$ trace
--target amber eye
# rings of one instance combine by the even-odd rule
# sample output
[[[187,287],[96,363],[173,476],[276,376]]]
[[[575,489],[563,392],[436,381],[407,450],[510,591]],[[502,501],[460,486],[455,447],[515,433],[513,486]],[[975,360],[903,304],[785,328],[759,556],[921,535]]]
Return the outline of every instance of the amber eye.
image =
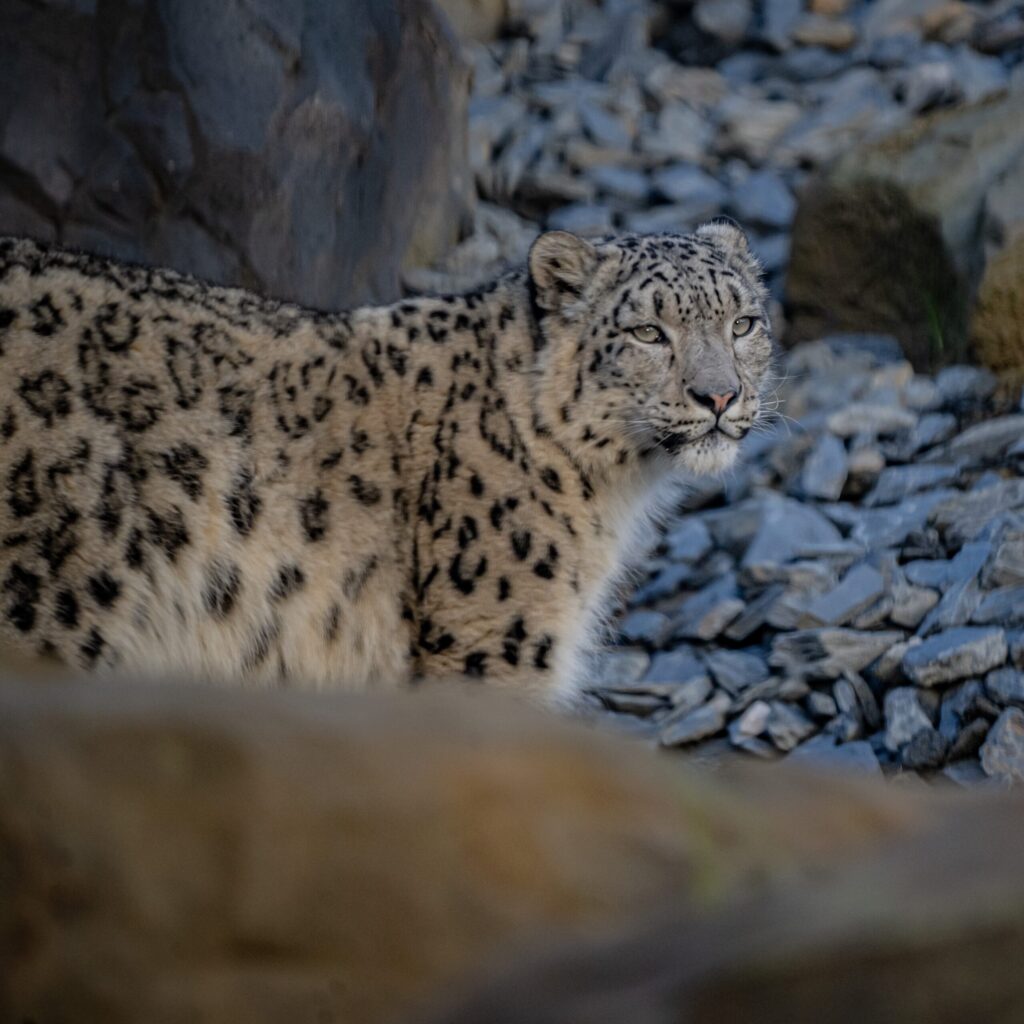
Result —
[[[733,323],[732,328],[733,336],[738,338],[748,335],[753,329],[756,322],[755,317],[738,317]]]
[[[632,329],[632,333],[637,340],[648,344],[660,342],[665,340],[661,330],[655,326],[651,325],[642,325]]]

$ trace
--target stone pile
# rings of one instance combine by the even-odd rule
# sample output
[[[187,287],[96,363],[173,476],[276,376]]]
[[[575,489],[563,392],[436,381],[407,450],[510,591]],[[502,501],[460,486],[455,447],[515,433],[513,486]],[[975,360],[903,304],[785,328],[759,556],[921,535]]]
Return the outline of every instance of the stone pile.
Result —
[[[621,231],[686,231],[713,214],[730,214],[750,230],[776,296],[782,298],[798,189],[816,172],[857,144],[886,135],[938,107],[986,100],[1024,81],[1024,18],[1020,2],[981,4],[924,0],[744,0],[603,0],[502,0],[442,0],[459,29],[484,40],[466,44],[474,72],[470,117],[470,158],[481,202],[475,231],[439,268],[407,275],[413,289],[444,290],[470,286],[523,257],[530,240],[541,228],[562,228],[589,235]]]
[[[670,520],[617,624],[620,645],[605,654],[595,671],[592,699],[664,746],[742,751],[759,758],[790,757],[869,771],[942,773],[958,783],[989,779],[1024,781],[1024,408],[996,409],[996,379],[984,369],[955,365],[932,378],[915,374],[890,337],[837,336],[794,350],[786,363],[785,414],[748,438],[743,465],[720,484],[693,485],[681,504],[686,511]]]

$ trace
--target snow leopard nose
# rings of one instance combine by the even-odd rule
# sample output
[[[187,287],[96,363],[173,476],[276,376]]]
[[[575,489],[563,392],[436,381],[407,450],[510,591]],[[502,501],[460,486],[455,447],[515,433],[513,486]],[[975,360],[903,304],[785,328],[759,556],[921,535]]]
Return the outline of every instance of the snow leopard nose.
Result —
[[[688,389],[692,398],[700,404],[708,408],[717,415],[724,413],[737,398],[738,390],[729,390],[721,392],[701,391],[692,387]]]

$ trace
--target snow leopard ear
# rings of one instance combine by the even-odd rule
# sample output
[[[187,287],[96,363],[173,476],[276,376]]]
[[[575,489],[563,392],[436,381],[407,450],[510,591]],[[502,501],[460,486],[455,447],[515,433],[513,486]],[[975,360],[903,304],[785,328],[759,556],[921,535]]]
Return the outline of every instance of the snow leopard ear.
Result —
[[[737,255],[747,258],[752,258],[753,254],[749,244],[749,239],[738,223],[730,217],[724,216],[719,216],[699,226],[696,231],[697,236],[704,238],[715,243],[725,250],[727,255]]]
[[[528,261],[529,273],[534,286],[537,302],[543,309],[556,310],[581,299],[586,286],[592,278],[598,262],[598,251],[588,242],[566,231],[552,231],[540,235],[532,245]]]

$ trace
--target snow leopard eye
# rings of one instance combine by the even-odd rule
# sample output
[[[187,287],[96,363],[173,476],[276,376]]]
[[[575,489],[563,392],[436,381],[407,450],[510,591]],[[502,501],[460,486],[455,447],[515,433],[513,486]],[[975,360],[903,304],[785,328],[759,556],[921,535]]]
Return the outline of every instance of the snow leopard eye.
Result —
[[[745,316],[737,318],[733,323],[732,328],[733,336],[738,338],[747,336],[753,330],[756,320],[756,318]]]
[[[665,341],[663,333],[657,326],[647,324],[638,326],[632,329],[632,333],[637,340],[647,344],[651,344]]]

